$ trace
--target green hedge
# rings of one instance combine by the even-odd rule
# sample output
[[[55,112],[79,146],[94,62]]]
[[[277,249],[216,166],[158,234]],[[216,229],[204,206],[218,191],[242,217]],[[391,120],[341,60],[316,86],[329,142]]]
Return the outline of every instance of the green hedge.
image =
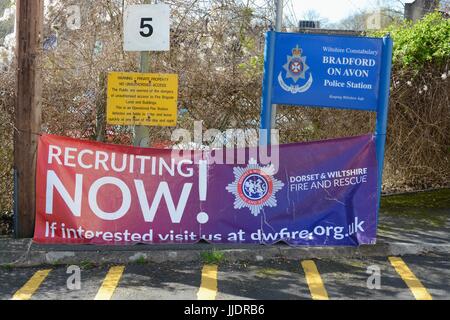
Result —
[[[394,41],[394,63],[396,67],[411,69],[419,71],[424,67],[432,63],[436,65],[442,65],[449,61],[450,53],[450,20],[445,18],[437,11],[426,16],[421,20],[415,23],[411,21],[406,21],[397,25],[392,25],[385,30],[373,32],[373,36],[382,36],[389,32]]]

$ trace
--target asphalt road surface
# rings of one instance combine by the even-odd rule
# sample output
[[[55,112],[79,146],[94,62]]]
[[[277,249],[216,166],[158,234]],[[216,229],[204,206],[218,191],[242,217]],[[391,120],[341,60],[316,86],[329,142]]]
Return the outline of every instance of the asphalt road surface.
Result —
[[[333,300],[348,299],[357,300],[392,299],[397,300],[450,299],[450,255],[427,255],[419,256],[350,259],[346,258],[297,261],[285,261],[281,260],[247,264],[243,263],[231,264],[224,262],[217,265],[198,263],[168,263],[159,265],[146,263],[140,263],[124,266],[93,266],[86,264],[77,267],[47,266],[36,268],[18,268],[4,267],[0,269],[0,300],[16,299],[21,300],[162,300],[283,300],[328,299]]]

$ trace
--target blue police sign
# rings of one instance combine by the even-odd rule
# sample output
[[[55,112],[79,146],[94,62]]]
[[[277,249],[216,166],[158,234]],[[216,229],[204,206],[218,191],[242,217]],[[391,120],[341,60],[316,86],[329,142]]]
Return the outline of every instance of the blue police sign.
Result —
[[[333,35],[286,33],[268,31],[266,37],[263,89],[261,117],[261,129],[267,130],[261,137],[261,145],[270,144],[274,104],[362,110],[377,112],[376,130],[375,134],[378,168],[379,172],[378,177],[379,194],[381,194],[388,116],[392,64],[393,42],[390,36],[379,38]]]
[[[382,39],[378,38],[371,38],[340,36],[276,33],[274,38],[275,44],[273,90],[272,103],[277,104],[314,106],[344,108],[376,111],[379,97],[379,83],[381,67]]]

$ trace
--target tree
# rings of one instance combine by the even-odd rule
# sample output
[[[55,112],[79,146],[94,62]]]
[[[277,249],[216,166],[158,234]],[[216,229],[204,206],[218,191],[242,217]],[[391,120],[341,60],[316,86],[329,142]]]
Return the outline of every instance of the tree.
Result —
[[[337,23],[332,25],[331,27],[335,29],[349,30],[362,31],[366,29],[367,19],[370,15],[366,12],[365,11],[361,12],[355,13]]]
[[[318,11],[314,10],[308,10],[303,14],[302,18],[303,20],[314,21],[319,21],[321,26],[324,26],[328,24],[329,20],[321,15]]]

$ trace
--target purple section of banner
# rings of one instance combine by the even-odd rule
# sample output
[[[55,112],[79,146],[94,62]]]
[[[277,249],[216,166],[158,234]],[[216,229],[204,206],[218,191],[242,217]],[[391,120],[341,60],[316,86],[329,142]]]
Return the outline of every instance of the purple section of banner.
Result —
[[[208,201],[207,210],[211,215],[209,223],[199,229],[202,234],[212,234],[219,233],[223,235],[244,232],[245,236],[238,240],[239,242],[272,244],[282,240],[292,245],[308,245],[351,246],[365,244],[374,244],[376,240],[377,218],[377,168],[374,139],[372,135],[358,137],[280,146],[280,167],[278,173],[273,176],[258,173],[259,166],[237,167],[222,165],[211,167],[209,173],[214,199]],[[260,198],[264,193],[265,180],[270,180],[271,198],[265,197],[262,204],[252,200]],[[228,194],[221,193],[228,185]],[[211,242],[229,242],[229,238],[218,241]],[[255,172],[252,167],[258,168]]]

